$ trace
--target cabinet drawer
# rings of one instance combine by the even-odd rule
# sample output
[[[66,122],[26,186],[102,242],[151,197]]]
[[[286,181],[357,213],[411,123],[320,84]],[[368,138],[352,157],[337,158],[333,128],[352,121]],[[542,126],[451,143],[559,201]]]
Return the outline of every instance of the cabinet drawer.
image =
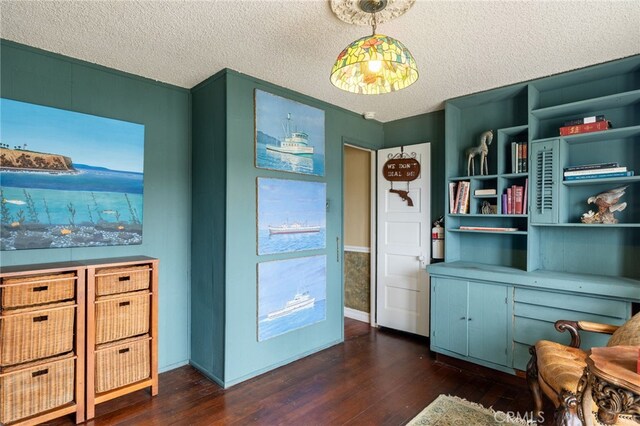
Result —
[[[25,277],[3,279],[1,283],[3,286],[0,295],[2,309],[11,309],[55,302],[74,299],[75,295],[75,281],[76,277],[74,273],[64,273],[66,274],[37,275]]]
[[[116,343],[111,343],[98,346],[96,350],[96,370],[95,393],[101,393],[149,378],[150,376],[150,338],[147,336],[129,339]]]
[[[518,302],[549,307],[553,307],[568,311],[586,312],[614,318],[625,318],[629,315],[627,302],[592,297],[550,292],[520,288],[515,289],[514,299],[516,303],[516,314],[517,316]],[[560,319],[569,319],[567,318],[557,318]]]
[[[17,310],[10,315],[4,315],[0,320],[0,339],[2,343],[0,351],[0,365],[4,366],[22,363],[73,351],[75,319],[75,307],[72,301],[53,305],[49,305],[47,309],[27,309]]]
[[[558,332],[555,328],[553,322],[543,321],[529,318],[515,317],[514,324],[514,341],[530,346],[535,344],[539,340],[548,340],[568,345],[570,341],[570,336],[568,332]],[[581,332],[581,348],[589,348],[599,346],[606,346],[610,336],[604,334],[585,332]]]
[[[100,344],[138,335],[149,333],[150,299],[150,293],[145,291],[129,293],[125,295],[109,296],[105,296],[96,300],[95,305],[96,339],[96,344]]]
[[[147,265],[122,268],[105,268],[96,270],[96,282],[95,286],[96,296],[101,296],[147,289],[149,288],[151,268]]]
[[[19,368],[5,369],[0,376],[0,423],[5,424],[70,403],[74,398],[74,378],[75,360],[73,356],[67,355],[44,363],[40,361],[23,365]]]

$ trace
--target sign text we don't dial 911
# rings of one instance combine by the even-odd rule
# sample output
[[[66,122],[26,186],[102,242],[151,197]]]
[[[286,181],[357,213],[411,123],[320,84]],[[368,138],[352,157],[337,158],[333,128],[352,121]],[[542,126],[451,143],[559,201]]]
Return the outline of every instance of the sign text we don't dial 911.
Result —
[[[384,165],[382,172],[385,179],[389,181],[412,181],[418,178],[420,171],[420,163],[414,158],[396,158],[388,160]]]

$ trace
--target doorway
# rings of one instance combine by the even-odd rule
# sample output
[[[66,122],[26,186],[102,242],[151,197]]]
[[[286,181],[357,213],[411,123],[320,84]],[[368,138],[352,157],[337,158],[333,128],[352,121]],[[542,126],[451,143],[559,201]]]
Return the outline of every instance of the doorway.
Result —
[[[371,210],[376,206],[372,202],[375,198],[375,182],[372,174],[375,169],[375,152],[362,148],[344,144],[344,194],[343,198],[344,230],[344,316],[375,325],[375,271],[375,253],[373,249],[375,245],[375,217]]]

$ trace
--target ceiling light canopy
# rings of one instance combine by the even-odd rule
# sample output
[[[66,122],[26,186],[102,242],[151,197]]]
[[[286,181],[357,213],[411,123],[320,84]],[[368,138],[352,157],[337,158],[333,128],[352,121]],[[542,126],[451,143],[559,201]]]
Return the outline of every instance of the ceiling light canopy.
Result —
[[[348,92],[364,94],[380,94],[394,92],[405,88],[414,83],[418,78],[418,72],[416,62],[407,48],[399,41],[391,37],[381,34],[376,34],[376,26],[380,19],[386,20],[391,19],[405,12],[416,0],[395,1],[393,9],[386,10],[387,0],[332,0],[332,8],[338,17],[346,22],[360,24],[368,17],[373,29],[373,34],[354,41],[340,53],[332,69],[330,79],[335,86]],[[353,12],[356,5],[360,10]]]

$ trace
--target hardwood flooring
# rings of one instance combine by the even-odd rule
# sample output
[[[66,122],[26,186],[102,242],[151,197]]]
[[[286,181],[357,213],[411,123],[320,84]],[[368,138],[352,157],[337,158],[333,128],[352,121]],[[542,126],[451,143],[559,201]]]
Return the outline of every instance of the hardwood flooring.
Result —
[[[429,351],[427,339],[385,329],[373,329],[367,324],[345,318],[345,342],[225,390],[205,378],[189,365],[160,375],[160,394],[152,399],[146,389],[99,405],[96,409],[97,418],[87,423],[93,425],[212,425],[216,424],[297,425],[402,425],[414,417],[440,394],[456,395],[498,410],[524,413],[531,411],[531,400],[525,380],[486,370],[487,377],[438,362]],[[54,425],[73,425],[70,417],[54,421]]]

